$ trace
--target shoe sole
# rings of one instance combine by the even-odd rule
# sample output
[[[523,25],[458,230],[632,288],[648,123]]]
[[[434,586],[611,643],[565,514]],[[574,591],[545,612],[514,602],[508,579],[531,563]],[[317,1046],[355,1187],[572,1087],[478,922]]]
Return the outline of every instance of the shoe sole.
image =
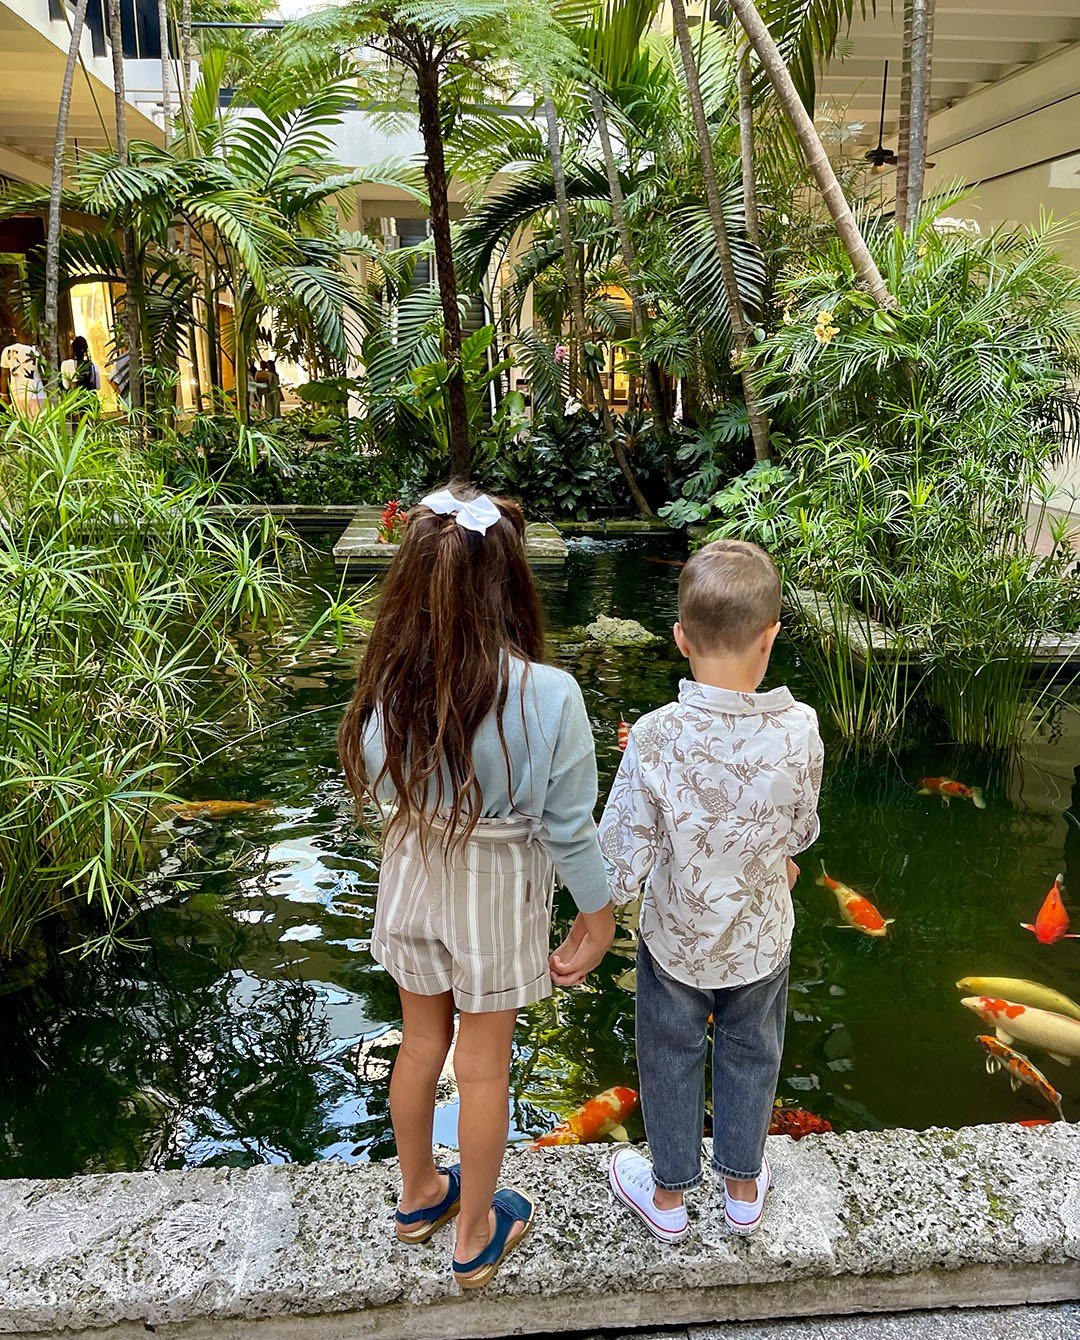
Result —
[[[635,1214],[657,1240],[672,1244],[680,1242],[686,1237],[689,1231],[689,1226],[678,1232],[663,1229],[654,1223],[648,1216],[622,1189],[617,1180],[617,1173],[613,1162],[609,1169],[609,1184],[616,1198]]]
[[[454,1272],[454,1277],[459,1287],[465,1291],[482,1289],[494,1279],[501,1265],[511,1253],[525,1241],[532,1229],[535,1217],[535,1207],[519,1236],[509,1242],[497,1260],[473,1274],[464,1277]]]
[[[439,1229],[456,1217],[460,1209],[460,1201],[453,1204],[441,1217],[417,1230],[412,1231],[395,1228],[395,1234],[398,1241],[406,1245],[420,1245],[427,1242]]]

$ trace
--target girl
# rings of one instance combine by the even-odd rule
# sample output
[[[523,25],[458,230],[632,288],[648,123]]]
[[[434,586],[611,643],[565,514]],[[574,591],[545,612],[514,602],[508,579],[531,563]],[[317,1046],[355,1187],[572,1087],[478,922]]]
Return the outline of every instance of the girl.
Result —
[[[524,551],[524,518],[518,505],[461,488],[430,495],[410,511],[398,554],[388,571],[377,619],[339,737],[341,758],[354,795],[395,806],[386,826],[371,953],[400,987],[403,1039],[391,1079],[390,1106],[403,1183],[395,1230],[403,1242],[425,1242],[440,1225],[457,1215],[453,1274],[463,1288],[482,1287],[531,1227],[535,1206],[520,1192],[496,1189],[508,1132],[508,1076],[517,1012],[551,993],[551,983],[576,984],[603,958],[615,931],[593,816],[598,789],[593,741],[580,690],[569,674],[543,664],[540,603]],[[453,1039],[455,1006],[461,1015],[453,1063],[458,1084],[460,1165],[439,1170],[432,1159],[435,1087]],[[581,911],[570,937],[549,960],[548,948],[555,870]]]

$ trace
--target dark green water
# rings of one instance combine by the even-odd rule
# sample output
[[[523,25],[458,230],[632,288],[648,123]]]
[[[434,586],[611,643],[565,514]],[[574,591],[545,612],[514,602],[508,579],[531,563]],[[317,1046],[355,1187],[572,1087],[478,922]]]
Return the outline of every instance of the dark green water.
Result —
[[[127,930],[135,946],[102,963],[74,959],[29,989],[0,998],[0,1175],[41,1177],[107,1170],[385,1157],[392,1153],[384,1075],[398,1018],[394,985],[367,957],[377,874],[376,854],[351,832],[351,808],[335,763],[334,730],[351,682],[351,657],[327,642],[309,644],[279,683],[269,736],[226,749],[199,775],[193,796],[272,800],[272,808],[217,821],[175,822],[167,832],[155,888],[167,895]],[[1053,725],[1024,767],[1007,779],[987,776],[986,764],[933,741],[909,752],[859,761],[831,748],[823,798],[821,842],[803,860],[793,952],[791,1005],[780,1095],[830,1119],[837,1128],[949,1126],[1050,1115],[1027,1091],[1013,1095],[1003,1075],[988,1076],[973,1037],[984,1029],[960,1004],[955,979],[975,973],[1035,978],[1075,996],[1080,992],[1080,940],[1042,947],[1017,924],[1032,919],[1057,870],[1066,869],[1080,898],[1080,831],[1062,813],[1080,815],[1079,748]],[[631,959],[613,954],[591,983],[521,1016],[513,1075],[515,1135],[536,1134],[585,1098],[615,1083],[635,1085],[632,996],[616,983]],[[576,542],[565,570],[542,579],[553,635],[603,612],[633,617],[664,633],[674,617],[677,568],[650,560],[679,553],[665,542]],[[561,658],[579,677],[594,722],[604,789],[617,765],[616,727],[673,696],[683,663],[668,648]],[[839,929],[833,898],[812,884],[823,860],[833,874],[866,892],[895,923],[884,942]],[[913,786],[922,775],[949,775],[988,786],[988,810],[916,797]],[[815,693],[791,643],[780,644],[768,683],[786,682],[811,703]],[[1066,1117],[1080,1118],[1080,1073],[1034,1052],[1032,1058],[1064,1094]],[[334,587],[333,567],[324,559],[311,571],[311,602],[294,616],[298,636],[318,603],[313,586]],[[452,1097],[438,1110],[437,1137],[453,1143],[456,1114]],[[619,947],[628,957],[632,938],[624,930]]]

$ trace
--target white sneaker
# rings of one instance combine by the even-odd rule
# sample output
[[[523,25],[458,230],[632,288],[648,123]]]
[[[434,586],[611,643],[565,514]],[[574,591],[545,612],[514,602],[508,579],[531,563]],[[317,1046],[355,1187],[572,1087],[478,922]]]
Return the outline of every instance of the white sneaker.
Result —
[[[748,1236],[756,1232],[760,1224],[766,1196],[771,1184],[771,1174],[767,1159],[763,1158],[762,1168],[756,1181],[757,1194],[753,1201],[744,1201],[733,1199],[728,1193],[725,1178],[724,1187],[724,1214],[727,1227],[734,1234]]]
[[[609,1181],[614,1194],[622,1203],[635,1212],[654,1236],[664,1242],[677,1243],[686,1236],[689,1226],[685,1205],[669,1211],[660,1209],[654,1203],[655,1184],[650,1162],[639,1154],[624,1148],[615,1153],[609,1165]]]

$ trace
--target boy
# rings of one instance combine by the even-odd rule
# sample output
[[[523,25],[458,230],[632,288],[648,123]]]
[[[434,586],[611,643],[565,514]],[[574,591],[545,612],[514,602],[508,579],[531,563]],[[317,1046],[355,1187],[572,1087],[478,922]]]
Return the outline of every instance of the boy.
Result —
[[[724,540],[707,545],[692,556],[681,574],[675,639],[695,678],[680,685],[679,699],[636,722],[601,822],[600,835],[613,901],[625,904],[643,894],[637,966],[636,1031],[642,1105],[652,1163],[631,1149],[618,1150],[608,1172],[613,1191],[660,1240],[677,1242],[689,1231],[683,1193],[700,1182],[708,1021],[713,1016],[713,1168],[725,1181],[725,1221],[732,1232],[748,1235],[757,1229],[771,1178],[764,1150],[782,1053],[793,911],[790,890],[799,872],[791,858],[815,841],[823,756],[815,713],[783,688],[758,693],[780,625],[780,583],[776,568],[762,549],[742,541]]]

